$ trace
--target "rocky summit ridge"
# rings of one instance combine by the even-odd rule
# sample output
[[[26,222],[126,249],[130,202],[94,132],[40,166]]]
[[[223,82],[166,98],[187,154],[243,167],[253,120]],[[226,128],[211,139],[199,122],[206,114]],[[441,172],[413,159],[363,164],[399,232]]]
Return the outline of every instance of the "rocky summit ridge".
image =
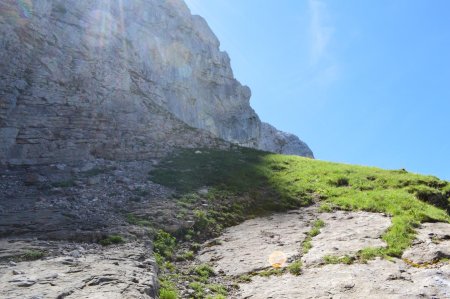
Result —
[[[0,8],[0,163],[25,164],[67,163],[96,158],[115,160],[129,160],[161,157],[175,147],[206,147],[223,148],[233,144],[275,152],[314,157],[308,146],[293,135],[281,132],[262,122],[250,105],[251,90],[234,79],[228,54],[219,49],[219,41],[202,17],[192,15],[182,0],[82,1],[60,1],[56,0],[24,1],[1,0]]]

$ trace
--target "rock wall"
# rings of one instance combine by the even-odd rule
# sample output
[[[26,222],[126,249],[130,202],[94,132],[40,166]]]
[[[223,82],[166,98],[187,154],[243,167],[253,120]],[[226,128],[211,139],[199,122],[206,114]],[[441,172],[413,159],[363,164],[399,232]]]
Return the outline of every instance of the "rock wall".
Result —
[[[228,55],[219,50],[219,41],[201,17],[192,15],[182,0],[145,0],[113,1],[91,0],[82,1],[42,0],[28,0],[24,1],[0,0],[0,163],[32,164],[73,161],[98,157],[112,159],[137,159],[162,155],[173,147],[227,146],[228,142],[262,149],[271,150],[270,136],[249,103],[251,93],[249,88],[240,84],[233,76]],[[288,152],[303,155],[303,150]],[[275,132],[276,139],[285,137]]]
[[[309,147],[295,135],[277,130],[276,128],[267,123],[262,122],[261,126],[261,130],[260,137],[258,141],[257,148],[263,150],[282,154],[295,155],[306,156],[304,157],[314,158],[313,153]]]

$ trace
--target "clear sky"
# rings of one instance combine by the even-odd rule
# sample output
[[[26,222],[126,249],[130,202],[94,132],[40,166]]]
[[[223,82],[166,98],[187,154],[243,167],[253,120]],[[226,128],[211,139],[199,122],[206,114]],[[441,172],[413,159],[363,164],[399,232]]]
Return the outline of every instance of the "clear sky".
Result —
[[[282,130],[296,134],[311,147],[317,159],[395,169],[405,168],[409,171],[435,175],[450,181],[450,1],[444,0],[328,0],[185,0],[193,13],[204,17],[221,42],[221,49],[228,52],[236,79],[252,89],[251,105],[262,119]]]

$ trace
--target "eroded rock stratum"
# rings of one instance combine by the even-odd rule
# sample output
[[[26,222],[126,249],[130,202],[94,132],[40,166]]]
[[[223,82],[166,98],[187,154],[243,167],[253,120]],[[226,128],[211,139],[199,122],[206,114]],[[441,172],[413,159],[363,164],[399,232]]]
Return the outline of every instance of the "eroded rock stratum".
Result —
[[[150,248],[138,243],[131,243],[117,247],[103,248],[99,245],[91,244],[78,245],[69,243],[64,243],[12,240],[1,240],[0,258],[5,259],[9,254],[13,256],[25,249],[45,249],[52,252],[55,256],[36,261],[12,262],[0,265],[0,287],[2,291],[1,298],[87,298],[155,298],[157,294],[157,287],[156,264],[150,252]]]
[[[234,79],[228,55],[219,49],[219,42],[202,17],[192,15],[182,0],[161,1],[157,0],[105,1],[71,1],[44,0],[40,1],[0,1],[0,162],[14,164],[35,164],[77,161],[94,157],[113,159],[140,159],[162,156],[175,147],[228,147],[230,143],[276,152],[313,157],[311,150],[294,135],[283,133],[262,123],[249,104],[251,90]]]

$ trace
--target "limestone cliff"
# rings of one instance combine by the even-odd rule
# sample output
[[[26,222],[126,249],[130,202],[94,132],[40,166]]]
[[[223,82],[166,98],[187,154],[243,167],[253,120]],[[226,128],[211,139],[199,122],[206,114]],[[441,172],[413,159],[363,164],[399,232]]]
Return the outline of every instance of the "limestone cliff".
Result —
[[[292,155],[298,155],[313,158],[313,153],[308,146],[295,135],[277,130],[277,129],[269,124],[263,122],[261,125],[261,133],[257,147],[259,149],[277,153]]]
[[[0,162],[19,164],[31,164],[73,161],[98,157],[113,159],[134,159],[161,156],[173,147],[223,147],[230,143],[284,153],[313,156],[307,145],[295,138],[263,125],[249,103],[251,93],[249,88],[240,84],[233,76],[228,55],[219,50],[219,41],[201,17],[192,15],[186,5],[180,0],[81,1],[41,0],[16,1],[0,0]]]

